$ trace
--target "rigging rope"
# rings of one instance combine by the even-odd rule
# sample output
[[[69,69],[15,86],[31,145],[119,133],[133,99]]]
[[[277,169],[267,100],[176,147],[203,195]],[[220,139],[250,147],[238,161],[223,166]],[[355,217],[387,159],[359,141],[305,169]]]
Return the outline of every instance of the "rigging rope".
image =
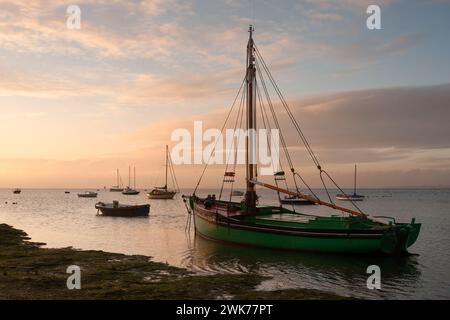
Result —
[[[257,94],[260,105],[261,115],[263,122],[264,128],[266,129],[266,138],[269,151],[271,160],[272,168],[275,168],[275,165],[274,160],[272,154],[272,150],[271,145],[269,141],[269,131],[267,131],[268,127],[270,131],[271,130],[269,118],[267,114],[267,113],[264,102],[261,95],[259,87],[257,85],[256,90]],[[278,189],[278,182],[276,174],[276,172],[274,172],[274,181]],[[280,204],[280,206],[282,206],[281,201],[281,196],[279,190],[277,190],[277,193]],[[280,167],[281,172],[284,172],[281,162],[282,161],[278,161],[279,169]],[[284,177],[285,186],[286,184],[286,188],[289,192],[289,188],[286,180]],[[295,214],[295,207],[292,203],[292,208]]]
[[[323,186],[326,192],[331,203],[334,204],[332,200],[325,182],[322,176],[323,172],[329,179],[341,192],[345,194],[340,187],[322,167],[317,157],[311,147],[298,122],[295,118],[284,97],[262,56],[256,44],[254,44],[256,56],[256,61],[257,69],[261,79],[262,79],[263,87],[265,87],[265,85],[261,70],[260,70],[258,61],[260,61],[263,68],[269,79],[283,106],[292,122],[309,154],[315,165],[319,171],[319,175]],[[290,161],[290,156],[288,160],[292,170],[294,181],[298,192],[295,176],[297,175],[307,187],[312,194],[318,199],[317,195],[316,195],[297,171],[296,173],[294,167],[293,169],[292,161]],[[361,209],[350,199],[350,201],[355,208],[361,213],[363,213]],[[278,121],[276,121],[277,127],[280,131],[279,126]],[[285,148],[285,144],[282,140],[283,148]],[[273,109],[273,105],[270,103],[271,110]],[[273,116],[276,117],[276,116],[273,112]]]
[[[243,91],[240,102],[238,111],[236,117],[234,128],[234,132],[236,132],[237,126],[240,119],[238,118],[242,117],[242,112],[244,108],[245,100],[245,90],[243,90]],[[232,143],[230,150],[229,151],[227,156],[226,154],[226,164],[225,173],[228,172],[228,169],[232,148],[234,152],[234,137]],[[222,184],[219,196],[219,200],[221,200],[222,195],[225,181],[225,175],[222,181]],[[235,156],[233,160],[234,161],[234,165],[233,172],[235,172],[235,168],[236,158]],[[231,187],[230,194],[232,191],[232,185]],[[240,122],[241,124],[242,122],[242,118]],[[240,136],[240,132],[239,130],[239,134]],[[239,142],[239,137],[238,140]]]
[[[344,195],[345,193],[329,174],[323,169],[307,138],[304,134],[298,122],[295,118],[274,78],[271,73],[257,46],[254,43],[256,78],[259,76],[260,81],[255,81],[255,91],[260,105],[262,121],[265,129],[271,129],[271,125],[259,84],[260,83],[266,99],[275,127],[279,132],[280,141],[287,161],[290,167],[297,194],[301,194],[296,179],[297,176],[313,196],[323,205],[335,207],[325,181],[324,176],[328,178]],[[321,201],[302,176],[295,170],[291,156],[288,151],[287,144],[278,119],[275,110],[265,79],[264,73],[273,88],[280,101],[314,164],[318,170],[320,179],[328,197],[330,204]],[[241,97],[234,127],[236,132],[238,121],[241,128],[242,126],[245,102],[247,91],[242,89],[247,87],[247,78],[248,74],[246,73],[231,107],[225,119],[225,121],[220,131],[222,135],[231,114],[235,107],[238,98]],[[217,139],[201,174],[193,193],[195,194],[204,176],[212,156],[215,151],[219,139]],[[236,172],[238,144],[235,147],[233,174]],[[226,167],[225,172],[227,172],[231,155],[231,147],[227,155],[226,153]],[[273,168],[274,166],[271,147],[269,141],[269,137],[267,132],[266,137],[271,158]],[[349,199],[353,206],[364,216],[366,216],[359,207],[350,199]],[[234,181],[234,177],[230,189],[230,196],[229,201],[231,202]],[[225,180],[225,175],[220,192],[219,200],[221,199]],[[281,171],[286,184],[287,192],[289,192],[286,178],[283,171]],[[275,182],[278,188],[278,182],[274,172]],[[283,170],[280,159],[279,161],[279,167]],[[238,141],[239,141],[241,130],[239,130]],[[233,142],[231,146],[234,147],[234,135]],[[278,196],[280,201],[280,195],[278,190]]]
[[[173,184],[174,182],[174,186],[179,193],[180,190],[179,186],[175,172],[173,163],[171,158],[170,156],[168,157],[169,161],[169,167],[171,172],[172,180]]]
[[[256,59],[256,68],[260,78],[272,116],[277,129],[279,130],[280,136],[280,140],[282,144],[283,149],[291,171],[293,175],[294,182],[297,192],[299,192],[298,186],[296,182],[295,175],[296,174],[300,176],[295,170],[284,138],[278,119],[276,114],[266,85],[265,80],[258,63],[259,59]],[[318,198],[309,186],[308,184],[304,183],[310,192],[318,199]],[[304,181],[304,180],[301,176],[301,180]]]
[[[223,125],[221,129],[221,136],[223,133],[223,131],[233,110],[236,103],[237,98],[238,98],[243,87],[246,81],[247,75],[247,71],[241,84],[238,92],[234,100],[231,108],[227,115],[227,116]],[[201,175],[194,190],[193,194],[195,195],[196,192],[202,180],[208,166],[210,160],[219,140],[220,139],[217,139],[212,150],[210,154],[207,162],[206,162]]]
[[[320,171],[320,164],[310,145],[293,114],[283,96],[281,92],[265,62],[256,45],[255,45],[255,52],[262,65],[280,100],[288,115],[293,123],[303,142],[307,150],[316,166]]]

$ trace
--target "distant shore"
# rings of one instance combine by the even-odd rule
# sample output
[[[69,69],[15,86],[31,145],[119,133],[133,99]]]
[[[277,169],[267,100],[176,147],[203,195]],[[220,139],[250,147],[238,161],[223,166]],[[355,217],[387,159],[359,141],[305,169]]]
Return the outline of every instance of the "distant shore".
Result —
[[[70,248],[50,249],[41,247],[45,244],[30,242],[27,233],[5,224],[0,224],[0,299],[149,299],[157,299],[161,300],[174,299],[296,299],[329,299],[333,300],[346,298],[330,293],[316,290],[302,289],[294,289],[271,291],[260,291],[254,290],[260,283],[269,278],[252,274],[196,275],[187,270],[152,261],[149,257],[138,255],[128,255],[89,250],[87,251]],[[69,290],[65,284],[70,274],[65,272],[70,265],[78,265],[81,270],[81,289]]]

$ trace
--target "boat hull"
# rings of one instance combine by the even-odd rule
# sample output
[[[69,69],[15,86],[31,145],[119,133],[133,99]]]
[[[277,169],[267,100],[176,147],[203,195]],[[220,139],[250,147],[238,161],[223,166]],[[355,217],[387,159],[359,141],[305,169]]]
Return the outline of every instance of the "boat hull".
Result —
[[[150,205],[146,204],[147,205],[129,206],[125,205],[121,205],[117,207],[114,207],[111,205],[96,204],[95,208],[99,210],[103,216],[124,217],[136,217],[149,216],[150,209]]]
[[[336,196],[336,199],[342,201],[364,201],[365,197],[366,196],[360,195],[346,195],[340,194]]]
[[[281,199],[280,202],[281,204],[292,205],[315,205],[315,203],[314,202],[302,199]]]
[[[78,197],[81,198],[97,198],[97,194],[78,194]]]
[[[122,194],[125,195],[138,195],[141,193],[138,191],[123,191]]]
[[[407,248],[415,242],[420,229],[420,224],[407,224],[403,226],[382,228],[377,230],[348,230],[343,229],[311,230],[297,228],[276,227],[259,223],[248,223],[222,216],[211,210],[206,209],[200,205],[194,204],[193,208],[196,233],[203,237],[212,240],[250,246],[264,247],[275,249],[354,254],[392,254],[406,252]],[[404,227],[405,231],[398,231]]]
[[[161,194],[154,194],[148,193],[147,196],[150,199],[174,199],[174,198],[176,194],[175,192],[167,192],[169,193]]]

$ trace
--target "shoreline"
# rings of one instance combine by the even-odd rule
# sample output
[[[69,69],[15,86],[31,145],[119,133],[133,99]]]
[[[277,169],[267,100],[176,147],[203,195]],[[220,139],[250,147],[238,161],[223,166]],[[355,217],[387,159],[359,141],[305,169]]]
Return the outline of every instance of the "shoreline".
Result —
[[[250,300],[271,299],[304,300],[316,299],[325,300],[349,299],[332,293],[308,289],[291,289],[271,291],[259,291],[255,289],[261,282],[270,278],[253,274],[238,274],[197,275],[185,269],[154,261],[149,257],[141,255],[129,255],[93,250],[81,250],[70,247],[64,248],[43,248],[44,243],[31,242],[26,233],[6,224],[0,224],[0,300],[48,300],[57,299],[92,300],[96,299],[129,300],[142,299],[171,300],[230,299]],[[78,265],[81,270],[81,290],[68,290],[65,282],[71,274],[65,272],[70,265]]]

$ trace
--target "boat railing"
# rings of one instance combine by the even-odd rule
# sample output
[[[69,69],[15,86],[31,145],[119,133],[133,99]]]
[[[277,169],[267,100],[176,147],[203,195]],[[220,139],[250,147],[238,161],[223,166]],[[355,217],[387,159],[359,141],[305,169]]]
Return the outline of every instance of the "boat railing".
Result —
[[[386,216],[371,216],[374,218],[382,218],[390,220],[395,224],[396,224],[396,221],[394,217]]]

